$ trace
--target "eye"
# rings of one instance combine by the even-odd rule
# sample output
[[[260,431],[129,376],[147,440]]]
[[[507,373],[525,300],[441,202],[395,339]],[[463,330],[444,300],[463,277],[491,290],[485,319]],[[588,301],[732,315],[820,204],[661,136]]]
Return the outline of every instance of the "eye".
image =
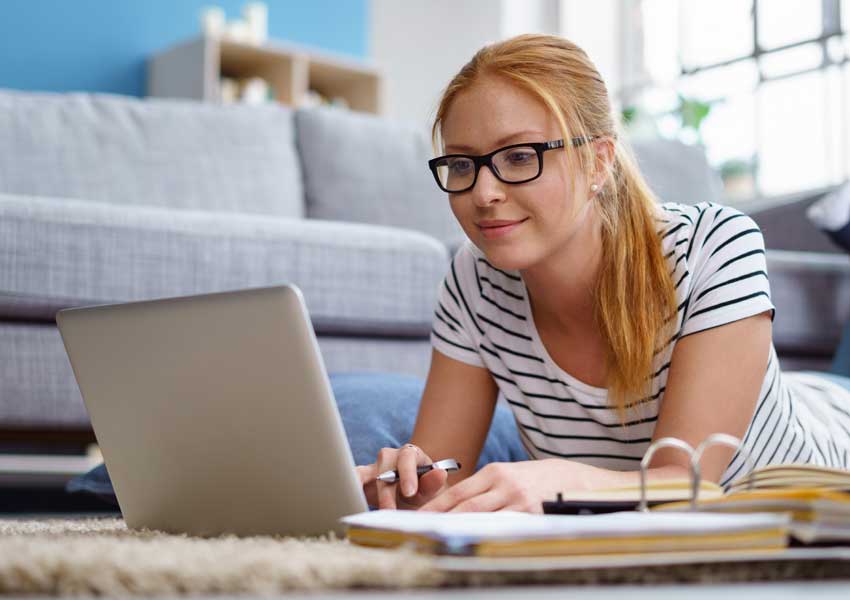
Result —
[[[447,165],[452,173],[457,174],[463,174],[468,172],[472,167],[472,163],[469,159],[461,158],[454,159],[447,160]]]
[[[510,164],[515,165],[522,165],[527,164],[533,160],[536,160],[536,152],[529,149],[522,148],[520,149],[516,149],[509,152],[507,158]]]

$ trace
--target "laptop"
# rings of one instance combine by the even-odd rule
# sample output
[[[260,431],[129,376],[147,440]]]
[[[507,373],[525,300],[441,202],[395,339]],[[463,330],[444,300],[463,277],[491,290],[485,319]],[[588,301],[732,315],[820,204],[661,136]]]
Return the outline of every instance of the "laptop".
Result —
[[[222,535],[320,535],[332,530],[342,535],[341,517],[368,509],[302,294],[294,284],[273,287],[62,310],[55,317],[127,526],[203,536]]]

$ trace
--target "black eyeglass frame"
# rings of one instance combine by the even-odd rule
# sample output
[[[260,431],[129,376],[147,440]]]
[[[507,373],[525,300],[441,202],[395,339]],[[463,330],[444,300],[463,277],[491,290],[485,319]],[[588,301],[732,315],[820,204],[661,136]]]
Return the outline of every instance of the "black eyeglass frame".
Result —
[[[513,185],[527,183],[540,177],[543,170],[543,153],[551,149],[563,148],[565,144],[563,139],[544,142],[528,142],[514,144],[499,148],[485,155],[450,154],[434,158],[428,161],[428,165],[440,189],[445,192],[451,194],[463,193],[471,189],[475,186],[481,167],[485,165],[489,167],[494,176],[504,183]],[[519,181],[507,181],[498,173],[498,169],[493,166],[492,157],[499,153],[509,149],[518,147],[530,147],[535,150],[538,160],[538,170],[535,176]],[[467,158],[472,160],[475,168],[475,173],[471,184],[467,187],[460,190],[449,190],[444,187],[437,172],[438,162],[448,158]],[[587,137],[578,137],[570,139],[570,146],[575,147],[597,139],[598,136],[589,136]]]

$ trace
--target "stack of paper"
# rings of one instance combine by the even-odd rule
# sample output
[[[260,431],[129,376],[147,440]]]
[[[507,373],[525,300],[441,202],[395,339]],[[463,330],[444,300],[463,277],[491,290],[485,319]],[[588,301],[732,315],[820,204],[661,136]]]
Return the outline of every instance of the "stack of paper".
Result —
[[[640,498],[640,488],[634,485],[629,486],[615,487],[593,490],[571,491],[559,493],[556,500],[544,501],[543,512],[554,514],[595,514],[638,509]],[[648,482],[646,489],[646,500],[650,506],[671,502],[689,500],[693,494],[692,482],[687,479],[664,479]],[[698,500],[717,498],[723,496],[723,489],[713,482],[701,481],[698,491]]]
[[[587,516],[561,515],[543,515],[513,512],[479,513],[445,513],[379,510],[350,516],[341,519],[348,527],[348,538],[355,544],[386,547],[409,544],[419,550],[439,554],[470,555],[494,557],[511,556],[560,556],[697,551],[715,550],[722,551],[780,550],[787,546],[789,517],[781,514],[748,514],[736,515],[693,513],[685,516],[675,513],[624,512]]]
[[[758,469],[733,483],[727,493],[721,497],[701,499],[698,510],[719,513],[785,513],[791,517],[791,535],[802,543],[850,543],[850,493],[841,490],[850,490],[850,472],[809,465],[777,465]],[[654,510],[669,512],[688,511],[692,507],[686,501],[656,506]]]
[[[804,464],[789,464],[785,465],[774,465],[760,468],[747,475],[732,482],[729,488],[729,494],[749,489],[765,489],[812,488],[850,491],[850,471]]]

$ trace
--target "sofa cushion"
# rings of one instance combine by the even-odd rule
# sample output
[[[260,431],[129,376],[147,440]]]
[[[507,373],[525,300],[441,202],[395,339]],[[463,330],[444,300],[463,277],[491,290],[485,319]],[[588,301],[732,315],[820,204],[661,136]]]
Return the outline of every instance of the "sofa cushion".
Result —
[[[837,254],[790,251],[769,249],[766,254],[772,300],[777,310],[773,326],[773,340],[779,354],[794,354],[831,356],[838,344],[844,324],[850,317],[850,257]]]
[[[297,145],[302,159],[307,216],[314,218],[371,223],[408,228],[424,232],[450,244],[465,237],[455,220],[448,203],[447,195],[438,188],[426,164],[433,154],[427,135],[410,125],[367,114],[329,108],[299,109],[295,115]]]
[[[429,333],[436,291],[448,265],[448,251],[439,241],[424,234],[390,227],[197,211],[176,211],[152,207],[124,207],[78,200],[0,195],[0,319],[52,320],[57,309],[64,307],[178,296],[292,282],[302,288],[317,334],[422,335]]]
[[[222,106],[182,100],[145,100],[100,94],[61,94],[0,91],[0,193],[67,197],[119,204],[155,205],[179,208],[245,212],[292,217],[303,216],[303,193],[299,163],[295,148],[292,110],[279,106]]]

